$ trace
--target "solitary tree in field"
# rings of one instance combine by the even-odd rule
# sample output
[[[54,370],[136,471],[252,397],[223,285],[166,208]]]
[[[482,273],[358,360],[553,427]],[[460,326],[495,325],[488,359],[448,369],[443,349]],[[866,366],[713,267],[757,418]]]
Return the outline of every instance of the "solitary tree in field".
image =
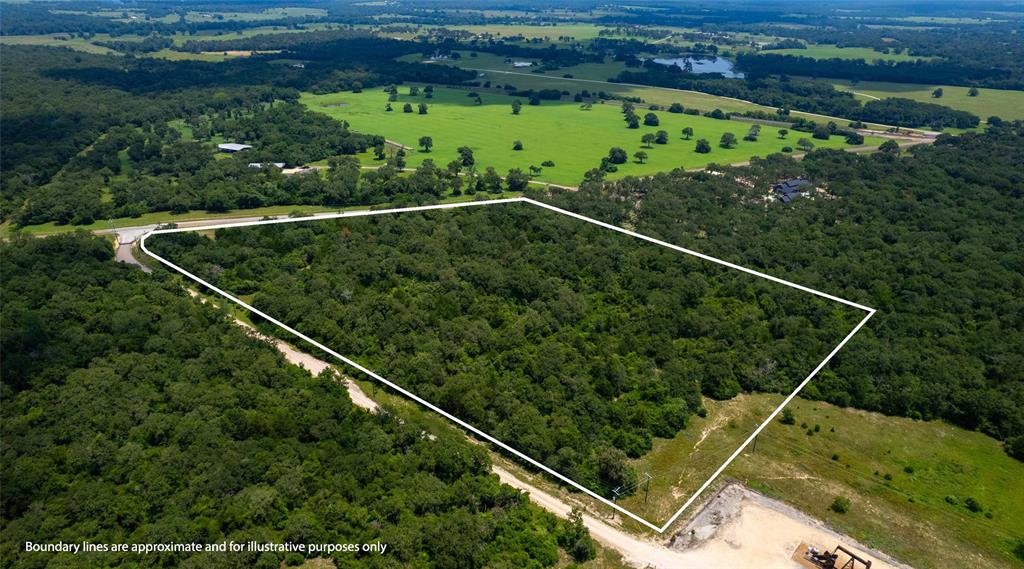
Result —
[[[814,148],[814,144],[809,139],[805,138],[800,138],[797,142],[797,146],[802,150],[806,152],[810,151]]]
[[[728,149],[732,148],[736,146],[737,142],[736,136],[732,132],[727,132],[722,135],[719,143],[720,147]]]
[[[528,168],[530,171],[531,177],[535,177],[541,174],[542,170],[542,168],[538,166],[534,165],[530,165]]]
[[[655,136],[655,144],[667,144],[669,139],[667,131],[662,130],[658,130]]]
[[[700,139],[696,142],[695,151],[698,153],[711,153],[711,146],[709,142],[705,139]]]
[[[932,93],[932,97],[935,98],[941,98],[943,95],[943,89],[940,87],[935,89]]]
[[[973,97],[975,97],[979,95],[979,90],[975,87],[971,87],[968,92],[968,96]]]
[[[433,145],[432,137],[428,136],[421,136],[418,141],[419,146],[423,148],[424,152],[430,152]]]
[[[523,150],[523,144],[521,141],[517,140],[513,142],[513,150],[515,151],[519,151]]]
[[[668,112],[672,113],[679,114],[683,113],[685,109],[680,103],[676,102],[669,105]]]
[[[778,131],[778,135],[779,139],[785,139],[789,132],[787,129],[781,129]]]
[[[409,103],[405,103],[403,107],[403,112],[406,113],[411,113],[413,112],[413,108],[411,104]]]
[[[656,138],[655,134],[649,133],[644,133],[641,138],[642,143],[647,147],[650,148],[654,142]]]
[[[409,91],[409,95],[412,96],[418,96],[419,94],[419,88],[415,86],[411,86]]]
[[[643,151],[638,151],[634,153],[634,157],[638,163],[643,164],[648,157],[647,153]]]
[[[392,112],[393,110],[391,103],[390,102],[386,104],[385,111],[388,112]]]
[[[685,140],[690,140],[694,134],[694,131],[692,127],[686,127],[681,130],[682,135]]]
[[[760,133],[761,126],[757,124],[753,124],[750,128],[744,138],[745,141],[756,142]]]
[[[644,126],[659,126],[659,119],[656,114],[652,113],[646,113],[644,116]]]
[[[512,113],[514,115],[519,115],[521,110],[522,104],[520,100],[516,99],[511,103]]]
[[[420,102],[418,106],[418,113],[421,115],[426,115],[428,111],[428,107],[426,103],[425,103]]]

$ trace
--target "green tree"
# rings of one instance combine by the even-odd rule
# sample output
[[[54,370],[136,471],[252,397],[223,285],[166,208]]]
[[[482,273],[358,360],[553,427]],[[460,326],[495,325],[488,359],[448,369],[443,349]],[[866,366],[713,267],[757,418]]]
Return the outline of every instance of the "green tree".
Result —
[[[646,133],[642,135],[641,140],[643,145],[649,148],[651,147],[656,139],[656,136],[652,133]]]
[[[607,157],[609,162],[612,164],[624,164],[627,160],[627,155],[625,150],[618,147],[614,147],[610,149]]]
[[[514,168],[510,169],[505,179],[508,190],[514,192],[521,192],[527,189],[530,177],[520,169]]]
[[[700,139],[696,142],[695,151],[698,153],[711,153],[711,146],[709,142],[705,139]]]
[[[422,148],[424,152],[430,152],[433,146],[433,142],[432,137],[428,136],[421,136],[418,140],[418,145]]]
[[[634,157],[638,163],[643,164],[648,157],[647,153],[643,151],[638,151],[634,153]]]
[[[727,149],[735,147],[737,143],[737,139],[735,135],[731,132],[727,132],[722,135],[719,144],[719,146]]]
[[[977,87],[972,86],[969,90],[968,92],[968,96],[973,97],[975,97],[979,95],[979,91]]]
[[[471,148],[464,146],[457,148],[457,152],[460,160],[463,167],[471,167],[475,165],[475,160],[473,151]]]
[[[521,110],[522,104],[518,98],[511,103],[512,113],[514,115],[519,115]]]
[[[684,127],[681,132],[684,139],[686,140],[690,140],[694,134],[694,129],[691,127]]]
[[[428,112],[428,107],[426,103],[421,102],[418,106],[418,114],[422,115],[426,115]]]
[[[785,139],[789,133],[790,132],[786,129],[779,129],[778,134],[778,138],[781,139]]]

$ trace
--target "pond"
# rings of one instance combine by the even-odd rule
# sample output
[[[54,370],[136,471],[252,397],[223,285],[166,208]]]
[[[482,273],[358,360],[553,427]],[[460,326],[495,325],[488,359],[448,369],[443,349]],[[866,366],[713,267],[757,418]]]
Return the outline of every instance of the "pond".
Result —
[[[664,65],[675,65],[685,70],[690,66],[689,71],[696,74],[709,73],[719,73],[728,78],[743,78],[744,74],[738,71],[734,71],[734,64],[731,60],[719,57],[697,57],[685,56],[687,57],[667,58],[654,58],[653,62]]]

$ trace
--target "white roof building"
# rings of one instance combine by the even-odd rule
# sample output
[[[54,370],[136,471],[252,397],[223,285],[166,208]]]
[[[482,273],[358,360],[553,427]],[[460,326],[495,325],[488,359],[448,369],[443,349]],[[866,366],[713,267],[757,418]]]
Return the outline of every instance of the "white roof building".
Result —
[[[235,143],[223,143],[218,145],[218,150],[224,152],[231,153],[250,149],[253,147],[250,145]]]

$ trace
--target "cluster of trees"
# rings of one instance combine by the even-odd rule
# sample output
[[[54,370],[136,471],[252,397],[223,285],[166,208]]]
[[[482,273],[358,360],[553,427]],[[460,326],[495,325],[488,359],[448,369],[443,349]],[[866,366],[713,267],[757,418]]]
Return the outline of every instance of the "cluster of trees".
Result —
[[[325,180],[316,174],[286,177],[271,163],[302,164],[341,154],[354,154],[385,143],[382,137],[351,133],[345,125],[294,103],[275,103],[246,110],[226,110],[211,117],[197,116],[187,125],[194,137],[208,138],[216,132],[226,139],[254,144],[254,149],[218,161],[210,144],[183,139],[180,131],[161,122],[138,128],[128,126],[111,128],[85,152],[71,159],[59,173],[46,184],[30,190],[13,220],[20,226],[46,222],[85,224],[111,217],[128,217],[159,210],[180,213],[195,209],[218,212],[230,209],[292,204],[345,205],[376,202],[387,198],[370,190],[358,193],[359,167],[356,163],[354,176],[344,176],[344,183],[331,173]]]
[[[697,90],[717,95],[739,98],[779,109],[779,114],[770,118],[786,120],[790,108],[858,120],[908,127],[931,127],[939,129],[946,127],[971,128],[978,125],[980,119],[971,113],[952,109],[944,106],[901,98],[891,98],[870,101],[862,106],[850,93],[837,90],[827,83],[803,79],[767,76],[767,71],[761,74],[752,73],[748,79],[730,79],[685,73],[677,67],[645,63],[642,71],[623,71],[611,81],[643,84],[674,88]]]
[[[637,479],[627,460],[649,451],[653,437],[673,437],[701,407],[702,396],[727,399],[746,389],[788,391],[862,317],[812,296],[526,204],[506,205],[219,231],[216,240],[190,233],[153,237],[149,247],[235,294],[251,295],[256,306],[318,339],[566,475],[608,496]]]
[[[562,521],[532,505],[524,494],[497,481],[485,451],[453,430],[437,430],[390,408],[374,414],[355,407],[333,370],[315,378],[303,369],[286,363],[274,347],[244,332],[222,310],[192,300],[174,279],[148,275],[115,261],[108,241],[80,234],[42,239],[24,238],[0,245],[4,297],[2,352],[4,468],[0,470],[3,532],[0,544],[6,564],[33,566],[48,562],[137,567],[138,557],[121,554],[87,554],[82,561],[23,552],[25,542],[217,543],[224,540],[311,543],[387,543],[387,556],[341,553],[333,557],[337,567],[380,567],[382,562],[448,568],[553,566],[566,554],[580,561],[593,557],[596,547],[578,518]],[[164,553],[147,561],[162,566],[237,566],[275,568],[302,560],[275,553]]]
[[[715,176],[677,171],[648,178],[584,184],[581,192],[555,195],[558,204],[612,223],[632,223],[636,230],[746,266],[762,267],[771,274],[877,308],[879,312],[802,394],[840,404],[916,418],[943,419],[1008,441],[1007,448],[1024,457],[1024,334],[1019,323],[1024,306],[1021,255],[1024,232],[1022,193],[1024,138],[1020,122],[958,137],[941,135],[934,145],[913,147],[912,155],[902,157],[897,144],[888,144],[881,154],[864,156],[832,150],[813,151],[800,163],[778,154],[732,173],[746,180],[760,180],[753,190],[733,180],[735,175]],[[759,199],[776,180],[805,175],[827,191],[831,199],[806,199],[785,208],[765,208]]]
[[[745,72],[758,75],[781,74],[816,77],[828,77],[855,80],[931,84],[976,85],[1010,89],[1024,89],[1024,76],[1019,69],[997,66],[987,62],[956,63],[940,60],[919,59],[907,61],[878,60],[871,62],[860,59],[837,58],[819,59],[810,57],[778,54],[748,53],[736,54],[736,65]]]

